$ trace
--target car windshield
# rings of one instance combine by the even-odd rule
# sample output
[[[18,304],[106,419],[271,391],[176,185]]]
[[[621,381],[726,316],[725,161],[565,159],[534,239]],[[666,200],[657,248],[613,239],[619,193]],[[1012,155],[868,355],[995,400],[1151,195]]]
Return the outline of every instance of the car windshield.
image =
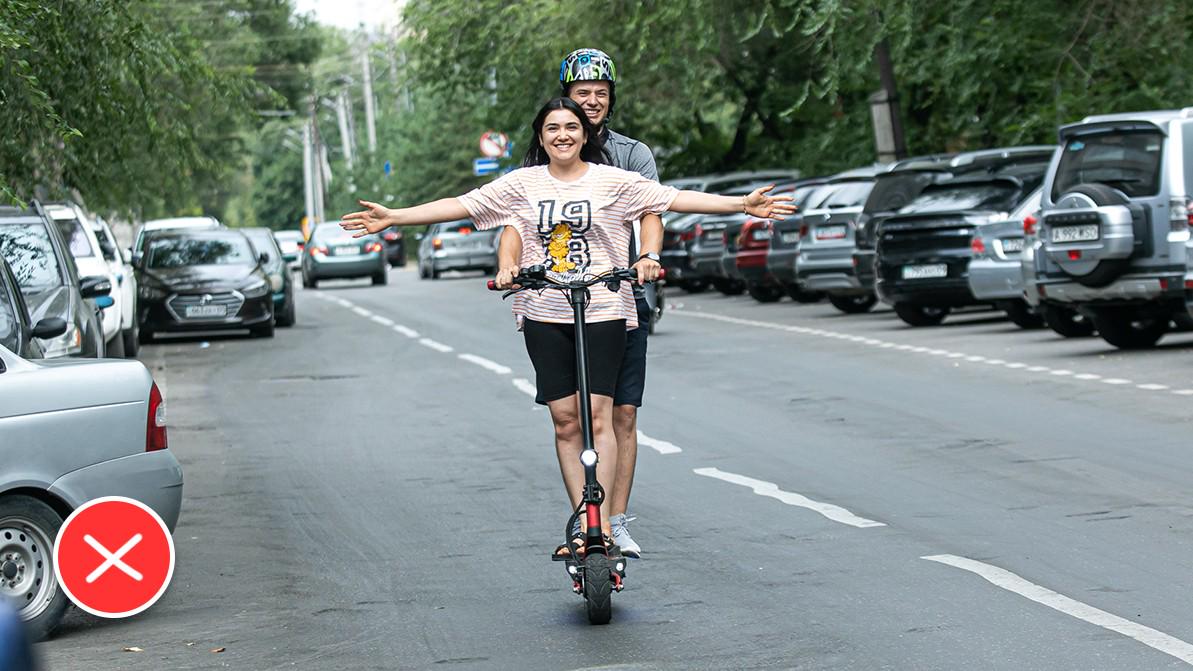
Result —
[[[63,272],[50,238],[48,229],[41,223],[10,223],[0,225],[0,254],[9,264],[23,292],[27,294],[62,285],[63,281]]]
[[[864,205],[863,211],[869,214],[880,212],[892,212],[904,207],[944,173],[932,171],[904,171],[879,176]]]
[[[837,182],[836,187],[815,207],[819,209],[862,207],[874,186],[874,181]]]
[[[1007,211],[1014,207],[1019,189],[1011,182],[977,182],[962,184],[944,184],[930,187],[926,189],[910,203],[897,211],[901,213],[920,213],[944,211],[979,210]]]
[[[56,224],[63,238],[67,242],[71,255],[77,258],[89,257],[94,256],[95,252],[84,229],[81,221],[73,217],[69,219],[54,219]]]
[[[1051,194],[1054,202],[1075,186],[1085,183],[1103,183],[1120,190],[1130,197],[1152,196],[1158,193],[1160,182],[1160,166],[1163,137],[1159,132],[1131,132],[1077,137],[1068,141],[1062,152]]]
[[[792,203],[800,209],[807,209],[806,205],[811,195],[816,192],[820,185],[807,185],[798,187],[791,192],[792,199]]]
[[[14,353],[19,351],[19,344],[18,323],[16,315],[16,308],[6,288],[0,282],[0,344]]]
[[[255,259],[247,240],[241,236],[231,236],[205,237],[172,237],[153,239],[148,242],[147,268],[164,269],[203,265],[254,265]]]

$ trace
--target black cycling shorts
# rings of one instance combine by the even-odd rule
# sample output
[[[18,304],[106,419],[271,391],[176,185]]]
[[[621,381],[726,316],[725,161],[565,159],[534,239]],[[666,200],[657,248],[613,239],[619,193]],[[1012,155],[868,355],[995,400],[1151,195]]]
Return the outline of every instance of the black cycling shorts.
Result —
[[[537,402],[543,404],[575,394],[578,390],[575,355],[575,328],[573,324],[546,323],[523,319],[523,332],[527,350],[536,372]],[[626,324],[623,319],[586,324],[590,393],[614,397],[626,347]]]

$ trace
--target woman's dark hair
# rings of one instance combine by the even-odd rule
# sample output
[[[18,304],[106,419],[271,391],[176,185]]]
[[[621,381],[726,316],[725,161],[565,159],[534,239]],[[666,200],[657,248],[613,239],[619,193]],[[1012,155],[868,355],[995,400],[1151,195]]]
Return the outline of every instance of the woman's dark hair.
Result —
[[[527,167],[549,164],[549,157],[540,139],[546,116],[551,112],[557,110],[567,110],[578,118],[586,135],[586,140],[580,151],[580,159],[588,163],[609,164],[609,159],[599,135],[599,130],[589,120],[583,110],[575,101],[565,97],[558,97],[550,100],[542,107],[532,122],[532,136],[522,166]]]

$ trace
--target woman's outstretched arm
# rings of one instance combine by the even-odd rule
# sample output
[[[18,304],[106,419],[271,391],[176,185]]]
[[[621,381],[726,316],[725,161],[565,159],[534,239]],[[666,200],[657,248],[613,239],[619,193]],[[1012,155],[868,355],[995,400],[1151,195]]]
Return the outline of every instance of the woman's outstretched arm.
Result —
[[[760,219],[784,220],[784,215],[794,213],[796,207],[790,203],[792,196],[771,196],[767,193],[774,188],[773,184],[755,190],[748,195],[737,197],[725,196],[694,191],[682,190],[678,192],[669,209],[674,212],[716,214],[731,214],[741,212]]]
[[[343,215],[340,224],[345,230],[358,231],[353,237],[358,237],[379,232],[390,226],[407,226],[424,225],[452,221],[469,218],[469,213],[456,197],[439,200],[407,208],[391,209],[379,204],[362,200],[358,202],[367,209]]]

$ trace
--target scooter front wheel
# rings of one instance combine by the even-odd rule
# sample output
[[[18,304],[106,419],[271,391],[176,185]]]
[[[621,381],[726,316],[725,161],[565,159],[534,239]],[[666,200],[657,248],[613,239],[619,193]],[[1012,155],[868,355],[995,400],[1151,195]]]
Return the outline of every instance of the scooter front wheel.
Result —
[[[611,572],[611,564],[609,558],[601,554],[591,553],[584,558],[583,568],[584,574],[583,583],[584,595],[588,617],[590,624],[607,624],[611,619],[611,596],[613,586]]]

